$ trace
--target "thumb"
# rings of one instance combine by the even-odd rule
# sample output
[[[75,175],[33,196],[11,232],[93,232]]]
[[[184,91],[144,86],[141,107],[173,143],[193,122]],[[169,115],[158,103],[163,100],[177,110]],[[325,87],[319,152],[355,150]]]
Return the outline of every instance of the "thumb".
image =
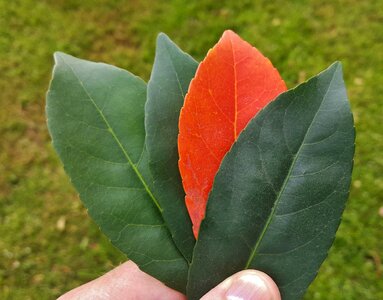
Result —
[[[246,270],[237,273],[228,278],[202,297],[201,300],[273,300],[282,300],[277,286],[271,278],[266,274],[260,271],[252,270]]]

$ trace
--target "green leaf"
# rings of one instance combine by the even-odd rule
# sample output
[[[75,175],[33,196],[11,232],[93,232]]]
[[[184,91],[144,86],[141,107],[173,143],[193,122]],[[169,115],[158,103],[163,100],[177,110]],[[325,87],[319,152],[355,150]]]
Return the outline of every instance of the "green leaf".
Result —
[[[146,98],[146,85],[142,80],[128,72],[109,65],[82,60],[58,52],[55,56],[56,63],[50,88],[47,97],[48,126],[56,149],[66,170],[91,216],[116,247],[125,253],[144,271],[160,280],[169,286],[180,291],[185,291],[188,264],[175,245],[162,215],[162,209],[152,190],[152,183],[145,144],[144,109]]]
[[[178,168],[178,150],[177,145],[179,113],[184,101],[184,97],[188,90],[189,84],[195,73],[198,63],[191,57],[182,51],[164,34],[160,34],[157,39],[156,56],[150,80],[148,84],[148,98],[145,108],[146,143],[150,162],[150,169],[155,179],[154,185],[158,201],[163,209],[163,215],[168,224],[174,240],[181,252],[190,263],[195,242],[190,219],[184,202],[185,196]]]
[[[342,77],[341,64],[335,63],[330,68],[298,87],[280,95],[252,120],[224,159],[218,172],[208,201],[206,217],[202,224],[189,272],[188,285],[188,294],[191,299],[197,299],[228,276],[240,270],[250,268],[262,270],[271,276],[277,282],[284,300],[301,298],[308,286],[314,278],[334,239],[349,191],[354,151],[354,132],[353,121]]]

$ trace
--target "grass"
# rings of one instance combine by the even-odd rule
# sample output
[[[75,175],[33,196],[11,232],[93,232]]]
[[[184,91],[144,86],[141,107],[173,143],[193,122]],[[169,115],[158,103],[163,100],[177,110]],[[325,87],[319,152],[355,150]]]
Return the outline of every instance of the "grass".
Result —
[[[165,32],[185,50],[200,60],[218,39],[225,28],[231,28],[258,48],[273,61],[290,88],[323,69],[336,59],[342,61],[357,129],[356,153],[351,194],[335,243],[305,299],[383,299],[383,211],[383,132],[382,128],[383,62],[383,0],[359,1],[355,0],[327,1],[320,0],[287,2],[283,1],[196,1],[108,1],[74,0],[38,1],[28,0],[10,1],[0,0],[0,138],[0,299],[51,299],[76,286],[98,276],[124,260],[124,256],[110,245],[87,215],[52,149],[45,122],[44,99],[53,63],[52,52],[59,50],[87,59],[107,62],[127,69],[148,80],[154,56],[155,37],[159,31]]]

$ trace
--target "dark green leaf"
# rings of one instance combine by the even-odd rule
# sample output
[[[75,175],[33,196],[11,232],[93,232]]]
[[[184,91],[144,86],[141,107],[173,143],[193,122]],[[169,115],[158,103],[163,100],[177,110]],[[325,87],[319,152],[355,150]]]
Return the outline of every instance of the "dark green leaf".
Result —
[[[146,143],[150,161],[150,169],[155,179],[154,185],[157,198],[163,210],[163,215],[169,227],[175,242],[180,250],[190,262],[195,241],[191,228],[191,222],[184,203],[185,194],[183,189],[178,167],[178,155],[177,142],[179,113],[184,101],[184,97],[188,89],[189,84],[195,73],[198,63],[187,54],[183,52],[164,34],[160,34],[157,39],[156,56],[150,80],[148,84],[148,98],[145,108]]]
[[[259,269],[269,274],[277,282],[284,300],[301,298],[309,284],[313,280],[333,241],[349,191],[354,149],[354,130],[352,117],[342,77],[341,65],[338,62],[322,73],[294,89],[282,94],[255,117],[241,134],[229,153],[225,157],[218,172],[208,201],[206,217],[202,224],[189,273],[188,292],[190,299],[197,299],[218,283],[237,271],[248,268]]]
[[[146,85],[142,80],[128,72],[109,65],[81,60],[58,52],[55,56],[56,63],[50,88],[47,98],[48,127],[52,136],[54,146],[64,164],[65,168],[90,214],[103,231],[118,248],[139,265],[141,269],[162,281],[171,287],[181,291],[185,291],[188,264],[175,245],[161,213],[162,209],[152,191],[150,173],[145,145],[144,108],[146,97]]]

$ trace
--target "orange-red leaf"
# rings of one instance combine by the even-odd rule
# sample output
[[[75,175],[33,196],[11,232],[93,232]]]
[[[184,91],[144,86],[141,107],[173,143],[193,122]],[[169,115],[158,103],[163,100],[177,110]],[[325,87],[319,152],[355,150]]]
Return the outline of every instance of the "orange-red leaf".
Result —
[[[233,32],[228,29],[223,35],[217,44],[209,52],[198,68],[195,77],[191,82],[180,116],[178,144],[180,158],[179,166],[186,195],[186,205],[193,224],[193,234],[197,237],[201,221],[204,217],[207,200],[216,173],[224,156],[252,117],[278,95],[287,89],[277,70],[272,66],[271,62],[256,49],[246,42]]]

